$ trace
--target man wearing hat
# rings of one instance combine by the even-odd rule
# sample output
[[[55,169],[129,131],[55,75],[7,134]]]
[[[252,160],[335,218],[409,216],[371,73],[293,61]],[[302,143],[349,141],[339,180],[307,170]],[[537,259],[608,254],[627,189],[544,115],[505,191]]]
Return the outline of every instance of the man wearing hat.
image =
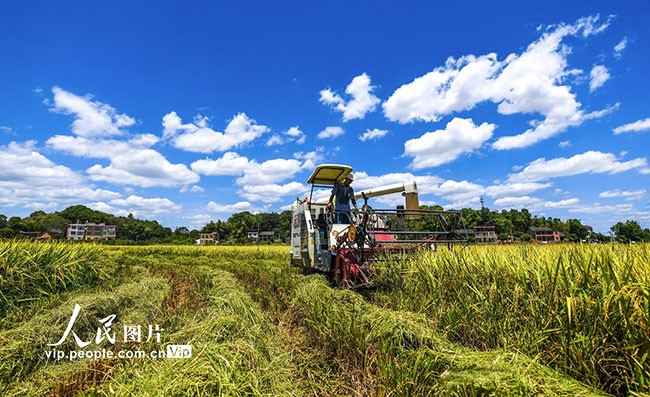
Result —
[[[350,200],[355,208],[358,209],[354,195],[354,189],[350,186],[354,178],[354,174],[350,173],[345,178],[343,182],[335,184],[327,205],[328,210],[331,210],[333,200],[336,196],[334,218],[334,223],[350,223],[351,220],[350,215]]]

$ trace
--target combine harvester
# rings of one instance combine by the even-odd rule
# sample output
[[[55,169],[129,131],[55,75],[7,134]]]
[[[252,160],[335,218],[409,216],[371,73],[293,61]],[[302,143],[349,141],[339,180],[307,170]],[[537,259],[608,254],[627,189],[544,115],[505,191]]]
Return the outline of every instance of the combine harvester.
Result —
[[[407,182],[367,189],[355,194],[355,198],[365,200],[359,210],[352,209],[350,224],[334,223],[334,214],[327,209],[329,190],[325,198],[314,200],[314,188],[326,188],[331,190],[334,185],[341,182],[353,169],[347,165],[324,164],[317,167],[307,181],[311,186],[310,196],[303,200],[298,199],[292,206],[291,249],[291,266],[302,267],[306,272],[315,271],[328,274],[339,287],[355,288],[368,284],[372,263],[386,259],[390,254],[412,252],[423,249],[434,250],[441,244],[451,247],[454,243],[467,243],[467,235],[463,234],[464,227],[460,212],[450,211],[420,210],[416,182]],[[373,209],[367,204],[370,198],[398,193],[405,197],[405,206],[400,205],[395,209]]]

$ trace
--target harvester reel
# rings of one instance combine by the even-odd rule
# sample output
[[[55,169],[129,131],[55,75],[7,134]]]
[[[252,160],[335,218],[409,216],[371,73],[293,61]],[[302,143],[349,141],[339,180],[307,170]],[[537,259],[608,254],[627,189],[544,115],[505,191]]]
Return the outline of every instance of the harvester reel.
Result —
[[[369,281],[367,276],[362,268],[359,264],[359,261],[354,251],[348,248],[345,248],[338,251],[335,260],[335,266],[333,274],[334,280],[337,286],[341,288],[356,288],[368,284]]]

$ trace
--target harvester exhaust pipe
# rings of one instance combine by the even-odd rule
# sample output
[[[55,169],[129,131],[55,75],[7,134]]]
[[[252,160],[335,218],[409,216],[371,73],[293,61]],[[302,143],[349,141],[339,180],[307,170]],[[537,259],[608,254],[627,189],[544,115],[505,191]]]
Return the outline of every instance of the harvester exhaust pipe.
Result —
[[[408,192],[404,193],[405,197],[406,207],[407,212],[406,219],[417,219],[420,217],[415,210],[419,210],[419,200],[417,191],[415,192]]]

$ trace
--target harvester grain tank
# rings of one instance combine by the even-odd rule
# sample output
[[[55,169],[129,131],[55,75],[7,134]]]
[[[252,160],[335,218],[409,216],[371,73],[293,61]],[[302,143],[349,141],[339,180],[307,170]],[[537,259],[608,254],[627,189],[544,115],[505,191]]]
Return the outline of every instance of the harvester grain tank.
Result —
[[[355,198],[364,202],[359,210],[352,210],[350,223],[335,223],[336,216],[327,209],[328,193],[336,183],[340,183],[352,170],[351,166],[336,164],[318,165],[307,181],[312,187],[309,196],[304,200],[297,199],[292,208],[290,264],[311,271],[323,272],[331,276],[338,285],[344,287],[356,287],[368,283],[372,264],[387,257],[391,253],[407,253],[422,249],[435,249],[438,244],[467,243],[467,237],[456,232],[463,226],[459,211],[442,211],[420,210],[417,185],[412,181],[370,188],[356,193]],[[368,202],[370,198],[401,193],[405,198],[405,204],[393,209],[373,209]],[[319,198],[315,198],[315,189],[329,189]]]

